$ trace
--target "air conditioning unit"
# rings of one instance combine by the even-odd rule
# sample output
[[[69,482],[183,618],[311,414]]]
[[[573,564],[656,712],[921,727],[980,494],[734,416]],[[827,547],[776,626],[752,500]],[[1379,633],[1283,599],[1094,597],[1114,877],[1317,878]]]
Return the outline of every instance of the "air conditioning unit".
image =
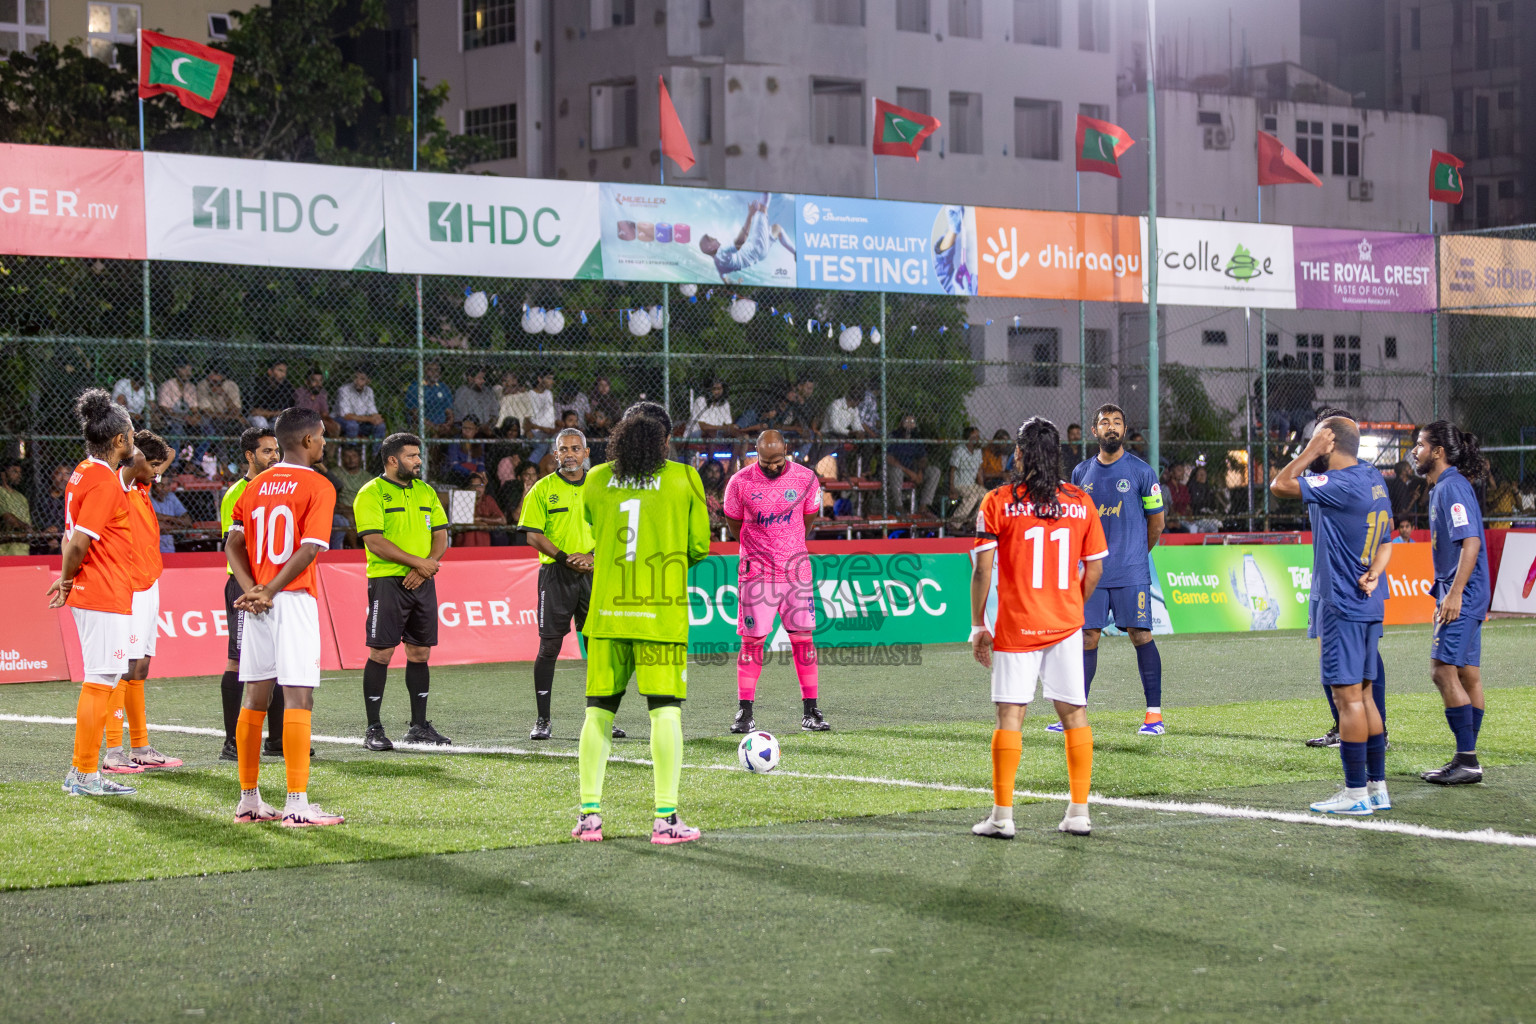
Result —
[[[1223,124],[1222,126],[1205,126],[1203,130],[1203,136],[1204,150],[1230,150],[1232,142],[1232,130]]]
[[[1368,202],[1374,201],[1374,184],[1372,180],[1358,179],[1351,179],[1348,184],[1348,198],[1353,201]]]

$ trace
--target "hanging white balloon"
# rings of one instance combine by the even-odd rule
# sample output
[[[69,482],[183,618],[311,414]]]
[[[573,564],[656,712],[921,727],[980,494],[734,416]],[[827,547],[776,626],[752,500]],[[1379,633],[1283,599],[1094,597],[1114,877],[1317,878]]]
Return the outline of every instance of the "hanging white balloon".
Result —
[[[852,352],[857,350],[862,342],[862,328],[856,325],[845,328],[839,336],[839,346],[845,352]]]
[[[523,329],[528,333],[539,333],[543,331],[546,325],[546,313],[541,307],[532,307],[525,312],[523,319]]]
[[[563,313],[556,308],[545,313],[543,329],[547,334],[555,335],[561,332],[565,325],[565,319]]]
[[[653,327],[659,329],[664,326],[664,314],[661,306],[656,305],[651,307],[648,312]]]
[[[482,291],[474,291],[466,296],[464,303],[465,314],[471,318],[479,318],[485,315],[489,307],[489,301],[487,295]]]
[[[693,298],[697,293],[698,289],[697,284],[691,283],[684,283],[679,286],[678,291],[685,297]]]
[[[631,312],[628,318],[628,330],[637,337],[647,335],[651,329],[650,315],[643,309],[636,309]]]
[[[730,307],[730,314],[733,320],[739,323],[744,324],[752,320],[757,310],[757,302],[749,298],[737,298]]]
[[[872,328],[870,334],[870,340],[873,344],[878,345],[882,343],[882,334],[878,328]]]

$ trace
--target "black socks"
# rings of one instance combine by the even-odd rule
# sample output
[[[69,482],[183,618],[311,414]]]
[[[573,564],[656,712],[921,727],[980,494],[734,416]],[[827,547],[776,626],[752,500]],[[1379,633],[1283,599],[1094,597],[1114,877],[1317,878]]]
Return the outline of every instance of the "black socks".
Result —
[[[430,668],[427,662],[407,662],[405,673],[405,680],[410,701],[412,725],[424,725],[426,721],[426,713],[430,684]]]
[[[380,725],[380,711],[387,677],[388,665],[369,659],[365,665],[363,675],[363,686],[368,726]]]

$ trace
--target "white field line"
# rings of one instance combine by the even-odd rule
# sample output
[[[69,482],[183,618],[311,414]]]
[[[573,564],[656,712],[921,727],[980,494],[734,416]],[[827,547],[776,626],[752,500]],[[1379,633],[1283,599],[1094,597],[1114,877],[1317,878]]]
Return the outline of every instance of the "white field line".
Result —
[[[1134,798],[1105,797],[1094,793],[1090,799],[1095,805],[1226,818],[1271,821],[1493,845],[1536,848],[1536,836],[1520,835],[1487,829],[1468,832],[1443,829],[1375,818],[1334,817],[1316,814],[1231,806],[1207,802],[1194,803]],[[992,795],[988,788],[879,777],[775,771],[776,776],[819,781],[835,781],[938,791]],[[572,758],[579,756],[576,751],[528,749],[510,746],[427,745],[396,742],[396,749],[419,753],[534,756]],[[72,717],[0,714],[0,722],[73,726],[76,720]],[[155,731],[222,738],[223,731],[211,728],[153,724],[148,727]],[[313,734],[312,742],[358,747],[364,742],[359,738]],[[1018,790],[1016,796],[1054,802],[1066,802],[1069,794]],[[683,764],[684,769],[741,771],[735,764]],[[648,766],[653,763],[647,759],[610,757],[611,762]]]

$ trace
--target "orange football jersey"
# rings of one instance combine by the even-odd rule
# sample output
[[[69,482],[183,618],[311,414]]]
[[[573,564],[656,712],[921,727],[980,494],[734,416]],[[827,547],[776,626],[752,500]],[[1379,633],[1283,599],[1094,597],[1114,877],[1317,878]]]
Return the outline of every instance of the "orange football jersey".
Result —
[[[325,478],[310,468],[281,462],[252,479],[238,500],[232,514],[232,530],[243,531],[247,554],[255,581],[259,584],[269,584],[302,544],[311,543],[327,550],[336,499],[335,487]],[[284,588],[289,591],[307,591],[318,598],[316,563],[312,562]]]
[[[998,608],[993,645],[998,651],[1019,652],[1043,649],[1062,641],[1085,624],[1079,562],[1103,559],[1108,551],[1097,508],[1085,492],[1063,481],[1058,490],[1059,516],[1054,519],[1039,518],[1029,500],[1015,501],[1011,486],[1004,486],[988,493],[978,510],[976,553],[996,547],[994,569],[998,582]]]
[[[77,465],[66,487],[65,532],[68,537],[78,530],[92,539],[66,600],[70,607],[121,614],[132,614],[131,562],[132,550],[131,515],[124,487],[118,473],[102,460],[88,457]]]
[[[149,486],[136,484],[130,486],[126,496],[129,509],[132,542],[130,556],[130,582],[133,592],[148,590],[163,573],[163,559],[160,547],[160,533],[157,515],[151,503]]]

